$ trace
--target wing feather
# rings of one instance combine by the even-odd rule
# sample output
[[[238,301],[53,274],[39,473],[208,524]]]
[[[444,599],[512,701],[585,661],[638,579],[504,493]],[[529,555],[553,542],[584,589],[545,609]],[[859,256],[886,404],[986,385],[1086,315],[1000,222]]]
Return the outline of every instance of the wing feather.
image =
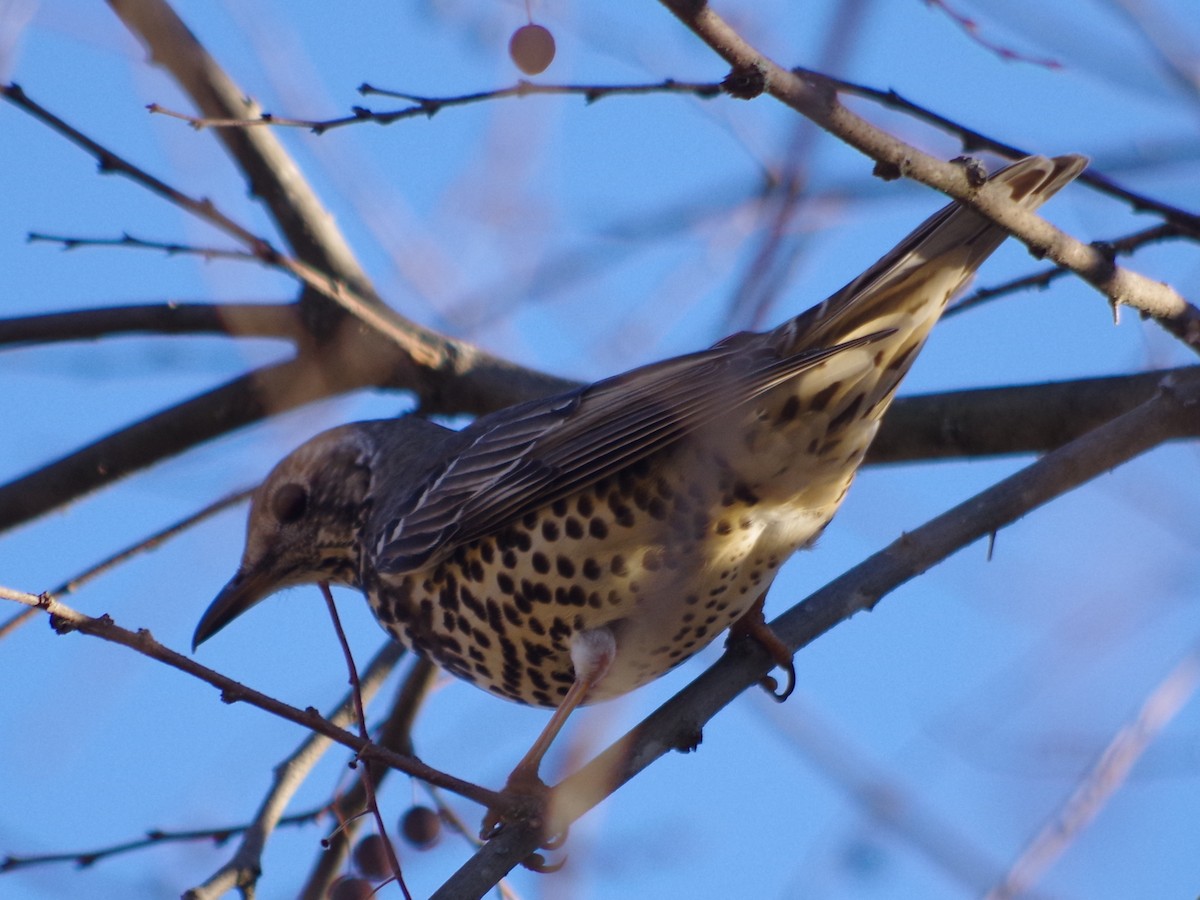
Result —
[[[730,341],[701,352],[657,363],[566,393],[502,410],[477,421],[466,430],[473,440],[387,516],[389,524],[376,540],[376,570],[393,574],[418,569],[453,551],[457,546],[493,532],[534,511],[641,460],[834,355],[885,337],[890,332],[879,332],[846,342],[781,358],[764,344],[753,350]]]

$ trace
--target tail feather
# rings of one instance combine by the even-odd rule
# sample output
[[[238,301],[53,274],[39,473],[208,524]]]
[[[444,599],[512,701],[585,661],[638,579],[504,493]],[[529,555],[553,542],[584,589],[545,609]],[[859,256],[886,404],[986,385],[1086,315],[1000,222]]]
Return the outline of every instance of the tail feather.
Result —
[[[830,345],[886,328],[900,328],[896,343],[919,347],[950,299],[962,289],[981,265],[1009,235],[1004,229],[968,207],[954,202],[933,215],[866,271],[823,302],[777,329],[783,353],[789,347]],[[988,181],[1007,187],[1012,200],[1028,209],[1035,209],[1080,174],[1088,162],[1085,156],[1069,155],[1052,158],[1029,156],[993,174]],[[909,363],[916,353],[906,353]]]

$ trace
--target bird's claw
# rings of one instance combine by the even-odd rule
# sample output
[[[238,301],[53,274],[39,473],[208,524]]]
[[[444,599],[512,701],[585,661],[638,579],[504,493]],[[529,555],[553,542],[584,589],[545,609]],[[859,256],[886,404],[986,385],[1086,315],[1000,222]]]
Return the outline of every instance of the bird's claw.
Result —
[[[786,674],[785,688],[780,692],[778,681],[773,675],[764,675],[759,683],[771,696],[775,700],[780,703],[786,701],[794,691],[796,683],[795,669],[794,664],[790,658],[785,662],[776,661]]]
[[[504,801],[502,805],[490,807],[485,814],[480,832],[480,838],[485,841],[490,840],[498,835],[506,825],[518,823],[539,831],[544,828],[551,790],[536,774],[531,774],[517,770],[510,776],[500,796]],[[550,864],[539,854],[534,854],[522,864],[527,868],[539,872],[552,872],[561,867],[562,863]],[[540,849],[553,851],[561,848],[566,842],[568,831],[564,826],[562,831],[541,838]]]

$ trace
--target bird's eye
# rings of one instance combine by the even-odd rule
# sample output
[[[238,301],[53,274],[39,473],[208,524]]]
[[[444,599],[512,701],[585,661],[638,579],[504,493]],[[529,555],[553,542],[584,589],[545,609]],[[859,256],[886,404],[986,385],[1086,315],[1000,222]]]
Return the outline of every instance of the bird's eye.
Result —
[[[271,509],[276,519],[282,524],[292,523],[300,519],[306,512],[309,497],[307,489],[296,483],[284,484],[271,498]]]

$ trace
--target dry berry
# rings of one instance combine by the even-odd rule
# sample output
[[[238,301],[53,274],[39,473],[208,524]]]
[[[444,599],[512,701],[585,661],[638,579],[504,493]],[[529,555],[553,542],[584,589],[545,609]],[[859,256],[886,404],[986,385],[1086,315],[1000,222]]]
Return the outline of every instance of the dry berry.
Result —
[[[535,75],[544,71],[555,58],[555,41],[550,31],[542,26],[530,24],[518,28],[510,38],[509,49],[510,57],[520,70],[529,75]]]
[[[358,842],[353,851],[353,860],[359,871],[365,876],[375,879],[382,879],[391,874],[391,870],[386,838],[378,834],[370,834]]]
[[[440,835],[441,821],[436,811],[426,806],[414,806],[406,812],[401,821],[401,831],[407,841],[418,848],[427,848],[436,843]]]
[[[330,888],[328,895],[329,900],[370,900],[373,895],[373,885],[365,879],[348,876],[344,876],[334,881]]]

